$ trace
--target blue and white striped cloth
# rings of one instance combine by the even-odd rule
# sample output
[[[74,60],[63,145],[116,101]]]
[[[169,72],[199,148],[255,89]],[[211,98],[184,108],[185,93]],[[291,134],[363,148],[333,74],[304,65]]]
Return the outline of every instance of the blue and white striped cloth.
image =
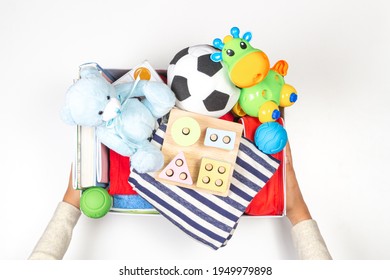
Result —
[[[229,193],[227,197],[223,197],[203,192],[162,183],[154,179],[150,174],[146,173],[141,174],[133,170],[130,175],[129,182],[140,195],[151,204],[164,216],[175,225],[183,231],[195,239],[215,249],[225,246],[228,241],[231,237],[238,224],[240,217],[244,214],[245,210],[253,198],[269,180],[277,169],[280,163],[274,158],[259,151],[254,144],[245,138],[242,138],[232,177]],[[166,125],[161,125],[155,134],[151,142],[160,147],[162,146],[166,129]]]

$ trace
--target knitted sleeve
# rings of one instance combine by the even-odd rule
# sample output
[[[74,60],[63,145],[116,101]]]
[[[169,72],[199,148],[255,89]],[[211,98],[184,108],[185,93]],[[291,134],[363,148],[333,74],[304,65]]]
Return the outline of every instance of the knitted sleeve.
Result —
[[[57,207],[48,225],[40,239],[36,245],[32,253],[29,257],[30,260],[57,260],[62,259],[67,250],[71,240],[73,230],[81,214],[80,210],[72,205],[65,202],[60,202]]]
[[[331,260],[332,258],[329,252],[315,220],[309,219],[311,220],[305,220],[298,223],[292,228],[292,237],[294,245],[297,250],[299,258],[303,260],[310,260],[308,259],[317,260]]]

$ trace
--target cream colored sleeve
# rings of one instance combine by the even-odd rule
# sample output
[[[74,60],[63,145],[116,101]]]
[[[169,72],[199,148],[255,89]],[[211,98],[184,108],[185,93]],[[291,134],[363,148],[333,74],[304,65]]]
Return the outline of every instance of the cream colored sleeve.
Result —
[[[299,258],[303,260],[331,260],[332,258],[330,254],[316,222],[316,221],[311,219],[309,220],[305,220],[298,223],[292,228],[292,238],[296,249],[298,253]]]
[[[81,214],[80,210],[72,205],[65,202],[60,202],[57,207],[48,225],[40,239],[36,245],[32,253],[29,257],[30,260],[58,260],[62,259],[67,250],[71,240],[73,230],[78,221]]]

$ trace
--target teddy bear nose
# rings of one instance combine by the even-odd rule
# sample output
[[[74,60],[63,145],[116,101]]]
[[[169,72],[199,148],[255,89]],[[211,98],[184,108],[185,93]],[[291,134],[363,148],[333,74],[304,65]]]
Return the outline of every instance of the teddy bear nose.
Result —
[[[103,113],[102,117],[103,121],[108,121],[116,117],[121,111],[121,105],[118,99],[116,98],[111,98],[109,102],[107,104],[103,112]]]

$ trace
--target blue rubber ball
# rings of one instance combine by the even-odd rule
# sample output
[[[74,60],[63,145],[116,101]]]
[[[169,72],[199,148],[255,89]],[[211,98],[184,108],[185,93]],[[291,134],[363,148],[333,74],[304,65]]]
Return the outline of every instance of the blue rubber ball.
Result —
[[[274,154],[280,152],[285,146],[288,140],[287,133],[283,126],[276,122],[269,122],[261,125],[257,128],[255,133],[254,140],[255,144],[259,150],[267,154]]]

